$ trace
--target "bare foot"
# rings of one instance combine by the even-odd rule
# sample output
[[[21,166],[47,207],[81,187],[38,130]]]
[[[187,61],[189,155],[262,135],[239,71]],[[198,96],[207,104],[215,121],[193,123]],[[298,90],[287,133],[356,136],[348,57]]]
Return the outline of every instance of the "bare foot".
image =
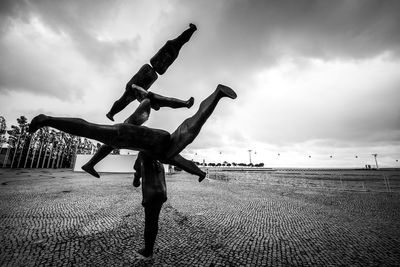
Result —
[[[109,112],[108,114],[107,112],[106,117],[112,121],[114,121],[113,117]]]
[[[139,187],[141,183],[140,182],[140,177],[134,176],[133,182],[133,186],[135,187]]]
[[[144,248],[139,250],[138,249],[138,253],[143,256],[147,258],[148,257],[152,256],[153,254],[152,252],[148,251]]]
[[[91,165],[86,164],[82,166],[81,169],[88,173],[97,178],[100,178],[100,176]]]
[[[206,174],[204,171],[202,176],[199,176],[199,177],[198,181],[201,182],[206,178]]]
[[[228,98],[234,99],[238,96],[236,94],[230,87],[220,84],[217,86],[217,90],[221,93],[224,95],[222,96],[230,97]]]
[[[47,116],[43,114],[40,114],[32,119],[31,123],[30,123],[28,131],[31,133],[32,133],[36,132],[39,128],[43,127],[43,123],[47,118]]]
[[[193,106],[194,102],[194,98],[193,97],[189,97],[191,98],[187,101],[186,100],[187,104],[187,108],[191,108]]]
[[[191,23],[190,22],[189,27],[195,30],[197,30],[197,28],[195,24]]]

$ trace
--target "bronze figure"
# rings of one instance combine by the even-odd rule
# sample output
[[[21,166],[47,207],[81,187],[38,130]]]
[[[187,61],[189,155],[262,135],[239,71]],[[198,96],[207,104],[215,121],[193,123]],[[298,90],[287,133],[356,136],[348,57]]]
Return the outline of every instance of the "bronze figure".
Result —
[[[166,131],[159,129],[151,128],[124,123],[112,125],[103,125],[90,123],[80,118],[68,118],[47,116],[42,114],[35,117],[31,122],[29,129],[31,133],[44,126],[49,126],[68,133],[97,140],[114,148],[132,149],[143,152],[165,164],[171,164],[191,173],[199,176],[199,182],[205,178],[206,173],[200,170],[193,162],[186,159],[178,154],[196,138],[205,122],[213,112],[219,101],[222,97],[236,98],[236,93],[230,88],[220,84],[211,95],[206,98],[200,105],[199,110],[191,117],[187,119],[171,134]]]
[[[142,204],[145,211],[144,247],[137,252],[146,258],[152,255],[155,242],[158,231],[158,227],[159,215],[163,204],[167,199],[167,192],[165,178],[165,173],[163,165],[159,161],[155,160],[140,151],[134,166],[135,171],[134,177],[134,181],[139,181],[140,177],[142,180]]]
[[[142,125],[146,121],[147,121],[150,114],[152,108],[156,107],[156,109],[161,107],[165,107],[178,108],[185,107],[189,108],[194,104],[194,99],[192,96],[188,101],[184,101],[179,99],[166,97],[150,92],[145,91],[144,89],[138,86],[133,84],[132,87],[136,89],[138,93],[138,99],[140,103],[138,107],[132,115],[123,122],[126,123],[136,125]],[[112,152],[113,147],[105,144],[103,144],[96,152],[90,160],[86,164],[82,166],[82,169],[88,173],[98,178],[101,177],[94,168],[94,166]]]
[[[185,43],[189,41],[192,35],[197,29],[194,24],[190,24],[188,29],[184,31],[181,35],[174,39],[169,41],[151,58],[150,62],[152,66],[148,64],[143,65],[139,70],[126,85],[125,90],[121,98],[115,101],[109,112],[105,115],[111,120],[114,121],[114,115],[118,113],[126,107],[130,103],[136,99],[138,99],[138,94],[140,94],[135,86],[131,85],[136,85],[146,90],[153,84],[158,77],[157,72],[161,75],[165,73],[165,72],[178,56],[180,50]],[[155,105],[153,108],[157,110],[159,108]],[[159,95],[155,95],[155,97],[159,97]],[[159,101],[163,101],[160,98]]]

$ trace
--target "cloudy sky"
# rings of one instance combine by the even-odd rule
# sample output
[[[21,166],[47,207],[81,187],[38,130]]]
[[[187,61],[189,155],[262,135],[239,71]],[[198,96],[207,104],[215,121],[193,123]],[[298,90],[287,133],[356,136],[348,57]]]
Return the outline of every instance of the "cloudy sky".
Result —
[[[400,166],[400,123],[400,1],[314,1],[310,0],[256,1],[223,0],[209,1],[180,0],[174,1],[105,1],[93,0],[81,1],[1,0],[0,5],[0,115],[6,117],[9,128],[21,114],[30,119],[40,113],[58,116],[80,117],[92,122],[110,124],[105,115],[113,103],[123,92],[125,84],[138,69],[149,60],[168,39],[176,38],[192,21],[199,28],[190,41],[183,47],[177,60],[151,87],[154,92],[183,99],[195,97],[195,105],[190,109],[171,110],[166,108],[152,113],[147,125],[172,131],[187,117],[194,113],[202,99],[212,92],[219,82],[234,88],[238,95],[237,100],[223,99],[197,138],[183,153],[187,158],[196,160],[248,162],[250,148],[253,162],[263,162],[268,166],[335,167],[358,167],[374,163],[371,153],[377,153],[381,166]],[[120,123],[138,107],[135,101],[114,118]]]

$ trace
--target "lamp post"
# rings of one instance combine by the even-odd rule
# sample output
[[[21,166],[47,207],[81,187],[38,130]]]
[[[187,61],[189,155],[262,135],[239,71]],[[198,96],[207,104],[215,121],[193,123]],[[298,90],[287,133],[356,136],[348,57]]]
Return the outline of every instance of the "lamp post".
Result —
[[[252,163],[251,160],[251,154],[252,150],[248,150],[249,154],[249,158],[250,164]]]
[[[372,154],[372,156],[374,156],[375,161],[376,165],[376,169],[380,168],[378,167],[377,156],[379,154]]]

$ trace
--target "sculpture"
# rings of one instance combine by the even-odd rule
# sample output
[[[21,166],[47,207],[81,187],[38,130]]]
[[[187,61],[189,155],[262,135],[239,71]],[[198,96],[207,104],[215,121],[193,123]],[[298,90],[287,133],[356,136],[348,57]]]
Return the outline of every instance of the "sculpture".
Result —
[[[68,133],[97,140],[114,148],[130,149],[140,151],[165,164],[171,164],[199,177],[200,182],[205,178],[206,173],[200,170],[193,162],[186,159],[178,154],[197,137],[202,127],[214,110],[221,98],[226,97],[233,99],[237,97],[235,92],[229,87],[219,84],[213,93],[204,100],[201,103],[198,111],[191,117],[187,119],[171,134],[166,131],[159,129],[151,128],[124,123],[112,125],[103,125],[90,123],[80,118],[50,117],[42,114],[35,117],[31,122],[28,131],[32,133],[44,126],[49,126]]]
[[[144,247],[137,252],[146,258],[152,255],[155,242],[158,231],[158,224],[160,211],[163,204],[167,199],[167,194],[165,178],[165,173],[163,165],[159,161],[155,160],[140,151],[134,166],[135,171],[134,178],[137,182],[142,177],[142,194],[143,198],[142,202],[145,212]]]
[[[152,67],[148,64],[143,65],[139,70],[126,85],[125,91],[121,98],[115,101],[109,112],[105,115],[111,120],[114,121],[113,116],[125,108],[131,102],[138,98],[138,92],[132,85],[134,84],[146,90],[150,88],[150,87],[158,77],[157,72],[162,76],[168,68],[178,56],[180,50],[185,43],[188,42],[192,35],[197,29],[194,24],[190,24],[188,29],[184,31],[181,35],[174,39],[167,42],[156,54],[150,61]],[[157,110],[157,106],[152,107]]]
[[[194,101],[193,97],[186,101],[174,98],[170,98],[147,91],[158,77],[157,73],[162,75],[174,61],[177,57],[181,48],[190,38],[197,28],[194,24],[190,24],[189,28],[176,38],[167,42],[150,61],[151,65],[145,64],[131,79],[127,84],[124,93],[121,98],[114,103],[111,109],[106,116],[114,122],[113,116],[122,110],[131,102],[137,99],[140,103],[134,113],[121,124],[109,125],[102,125],[90,123],[80,118],[66,118],[46,116],[42,114],[35,117],[30,123],[29,132],[33,133],[41,127],[49,126],[71,134],[90,138],[104,143],[88,163],[81,168],[95,177],[100,175],[95,171],[94,166],[115,148],[124,148],[140,151],[134,166],[135,171],[133,185],[138,187],[142,178],[142,191],[143,199],[142,204],[145,209],[145,229],[144,233],[145,247],[137,252],[146,257],[152,255],[155,241],[158,231],[158,221],[162,205],[167,199],[165,172],[162,163],[174,165],[192,174],[199,176],[199,183],[205,178],[206,173],[199,169],[195,163],[182,157],[179,153],[196,138],[202,127],[214,110],[221,98],[226,97],[233,99],[237,97],[235,92],[229,87],[219,84],[213,93],[201,102],[199,109],[193,116],[187,119],[171,134],[163,130],[141,126],[148,118],[152,108],[157,110],[163,107],[179,108],[184,107],[190,108]]]
[[[158,107],[158,108],[163,107],[179,108],[184,107],[190,108],[194,102],[194,98],[192,97],[187,101],[185,101],[174,98],[165,97],[154,93],[145,91],[144,89],[138,86],[133,84],[132,87],[137,91],[138,99],[141,103],[132,115],[123,122],[135,125],[142,125],[146,121],[147,121],[150,114],[151,108]],[[105,144],[103,144],[96,152],[90,160],[86,164],[82,166],[82,169],[88,173],[98,178],[101,177],[94,168],[94,166],[112,152],[113,147]]]
[[[189,108],[193,105],[194,101],[193,97],[186,101],[174,98],[165,97],[151,92],[146,92],[158,77],[156,73],[164,74],[167,69],[177,57],[182,46],[189,41],[191,36],[198,29],[193,23],[189,24],[189,29],[185,30],[181,35],[174,39],[169,41],[151,58],[150,63],[153,65],[154,69],[148,64],[143,65],[135,75],[128,82],[124,93],[121,98],[115,101],[111,109],[106,115],[110,120],[114,121],[113,116],[120,111],[125,108],[128,104],[136,99],[140,102],[145,98],[149,98],[151,101],[151,108],[158,110],[162,107],[178,108],[185,107]],[[94,167],[94,166],[112,152],[113,148],[110,146],[102,145],[88,162],[81,168],[88,173],[98,178],[100,177]],[[139,107],[125,122],[137,125],[140,125],[146,121],[149,115],[148,113],[146,119],[139,117],[143,116],[146,117],[146,113],[143,113],[142,108]]]

